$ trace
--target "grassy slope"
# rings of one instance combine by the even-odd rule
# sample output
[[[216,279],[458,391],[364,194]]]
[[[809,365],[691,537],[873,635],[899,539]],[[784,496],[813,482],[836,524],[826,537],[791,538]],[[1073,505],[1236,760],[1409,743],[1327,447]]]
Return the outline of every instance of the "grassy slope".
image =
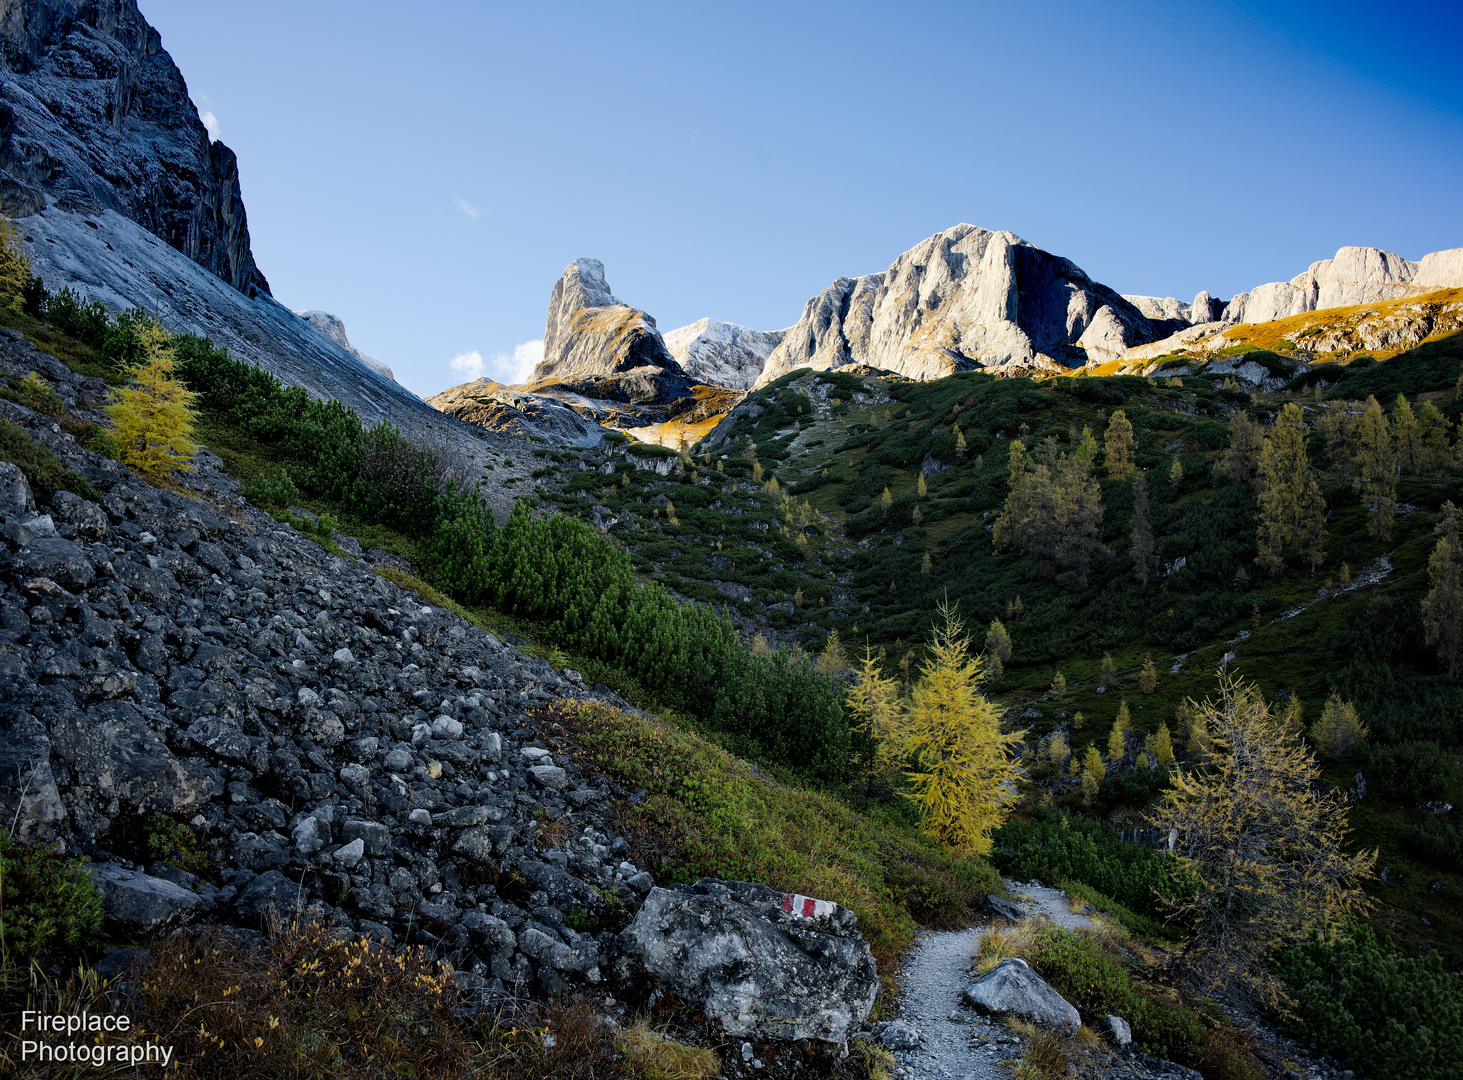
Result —
[[[768,412],[740,423],[724,459],[750,489],[740,440],[752,435],[765,469],[824,517],[809,549],[789,544],[765,495],[716,488],[721,507],[687,515],[698,489],[645,473],[607,502],[618,513],[650,508],[657,494],[673,499],[681,527],[655,521],[614,532],[652,571],[687,595],[720,600],[709,581],[736,581],[754,589],[742,610],[817,647],[828,630],[916,659],[938,600],[956,599],[972,628],[1002,617],[1015,639],[1015,655],[999,691],[1035,739],[1083,714],[1083,728],[1067,732],[1079,754],[1090,742],[1104,747],[1120,701],[1127,699],[1139,734],[1170,724],[1181,701],[1211,694],[1215,667],[1224,655],[1269,695],[1298,694],[1313,722],[1331,688],[1354,692],[1367,675],[1348,666],[1367,648],[1358,637],[1384,611],[1414,613],[1424,591],[1434,510],[1446,497],[1463,503],[1458,475],[1403,478],[1398,497],[1419,511],[1398,516],[1390,543],[1369,539],[1359,496],[1335,476],[1322,479],[1331,518],[1328,558],[1315,578],[1296,565],[1272,580],[1254,565],[1254,498],[1244,484],[1212,485],[1209,470],[1228,437],[1222,422],[1251,399],[1210,379],[997,381],[972,373],[920,385],[887,380],[890,405],[847,403],[820,420],[795,412],[823,377],[802,371],[755,395]],[[1149,471],[1151,521],[1160,557],[1186,567],[1140,588],[1130,574],[1131,489],[1103,479],[1104,541],[1113,556],[1097,565],[1086,590],[1062,567],[1030,567],[1019,555],[992,552],[989,529],[1008,488],[1005,459],[1010,437],[1022,435],[1033,450],[1049,435],[1069,450],[1072,429],[1090,426],[1100,441],[1108,416],[1119,401],[1138,432],[1138,463]],[[1401,843],[1427,813],[1373,797],[1357,804],[1352,816],[1357,843],[1379,847],[1390,881],[1373,883],[1379,925],[1403,942],[1463,960],[1463,877],[1452,867],[1420,862]],[[1463,361],[1463,336],[1434,341],[1375,366],[1348,370],[1326,396],[1432,399],[1455,421],[1461,410],[1451,391]],[[1380,733],[1382,742],[1408,736],[1407,705],[1454,689],[1422,643],[1413,617],[1386,677],[1394,681],[1405,729]],[[1341,565],[1356,576],[1385,556],[1394,567],[1379,583],[1337,592]],[[853,577],[846,603],[814,606],[807,599],[825,595],[831,574]],[[1264,395],[1255,411],[1272,416],[1292,396],[1313,409],[1315,393]],[[926,453],[943,460],[922,500],[913,491]],[[1136,676],[1150,654],[1161,672],[1156,693],[1143,695]],[[1326,779],[1346,788],[1363,761],[1329,763]],[[804,608],[763,613],[759,603],[782,601],[802,587]],[[710,563],[717,536],[739,544],[731,562]],[[950,452],[956,422],[970,447],[963,463]],[[1101,655],[1111,652],[1118,674],[1110,685],[1101,680]],[[597,478],[561,474],[567,483],[598,493]],[[1059,669],[1069,689],[1059,701],[1048,690]],[[877,499],[886,486],[895,499],[886,516]],[[1178,485],[1167,482],[1174,459],[1185,471]],[[759,516],[767,532],[746,527]],[[927,552],[932,571],[919,572]]]

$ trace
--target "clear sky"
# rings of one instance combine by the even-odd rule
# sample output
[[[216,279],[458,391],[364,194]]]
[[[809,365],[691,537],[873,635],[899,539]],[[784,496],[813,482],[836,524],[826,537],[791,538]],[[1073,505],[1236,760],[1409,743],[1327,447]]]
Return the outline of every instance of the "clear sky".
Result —
[[[806,300],[836,278],[880,270],[918,241],[961,221],[1012,232],[1075,263],[1120,292],[1190,297],[1203,288],[1221,297],[1294,274],[1346,244],[1379,246],[1413,259],[1463,242],[1463,4],[1244,0],[1023,0],[999,2],[536,3],[139,0],[221,138],[237,152],[256,259],[282,303],[337,313],[357,347],[391,364],[402,383],[424,396],[479,374],[512,379],[542,337],[549,292],[567,262],[582,255],[602,259],[617,297],[651,313],[664,331],[708,316],[770,330],[795,323]]]

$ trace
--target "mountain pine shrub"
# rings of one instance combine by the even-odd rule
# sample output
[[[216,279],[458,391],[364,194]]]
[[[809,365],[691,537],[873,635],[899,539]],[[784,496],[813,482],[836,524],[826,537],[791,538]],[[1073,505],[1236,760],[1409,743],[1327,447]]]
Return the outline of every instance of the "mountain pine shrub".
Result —
[[[1463,1060],[1463,977],[1445,970],[1438,956],[1410,958],[1381,947],[1370,929],[1356,922],[1330,941],[1319,936],[1282,954],[1277,967],[1296,999],[1289,1033],[1303,1041],[1314,1042],[1361,1073],[1377,1080],[1457,1080]]]

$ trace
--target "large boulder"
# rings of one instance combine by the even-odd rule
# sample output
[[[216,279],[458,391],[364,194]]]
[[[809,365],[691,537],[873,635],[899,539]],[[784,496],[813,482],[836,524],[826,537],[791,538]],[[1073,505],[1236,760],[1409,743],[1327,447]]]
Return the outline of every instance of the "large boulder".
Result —
[[[984,1011],[1000,1015],[1013,1014],[1037,1023],[1053,1027],[1070,1034],[1076,1032],[1082,1023],[1078,1011],[1021,959],[1006,959],[965,988],[964,997],[967,1002]]]
[[[176,922],[186,921],[202,903],[201,897],[171,881],[123,868],[114,864],[94,864],[88,868],[93,883],[101,894],[106,918],[111,923],[127,931],[145,933],[157,930]]]
[[[854,914],[836,903],[778,892],[763,885],[707,879],[690,886],[652,889],[630,926],[619,937],[622,981],[646,976],[721,1023],[727,1035],[756,1040],[817,1040],[839,1044],[869,1016],[880,983],[871,950],[858,933]]]

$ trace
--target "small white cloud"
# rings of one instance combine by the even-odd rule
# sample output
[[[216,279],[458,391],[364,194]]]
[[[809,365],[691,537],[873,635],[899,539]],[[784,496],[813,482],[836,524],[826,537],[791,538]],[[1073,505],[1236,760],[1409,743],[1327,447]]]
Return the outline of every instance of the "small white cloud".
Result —
[[[485,360],[479,351],[475,350],[456,355],[450,362],[452,370],[473,379],[486,375],[495,381],[505,384],[519,384],[528,381],[535,367],[543,360],[543,339],[538,339],[518,344],[511,353],[497,353]]]
[[[472,219],[476,219],[480,216],[481,208],[459,196],[454,196],[454,206],[459,212]]]
[[[541,338],[516,345],[511,360],[505,356],[503,360],[509,365],[507,382],[520,383],[527,381],[534,369],[543,360],[544,342]]]
[[[216,116],[211,110],[211,101],[206,95],[199,95],[193,99],[201,121],[206,129],[210,142],[218,141],[220,135],[220,127]]]
[[[453,357],[450,362],[451,368],[455,371],[466,374],[474,378],[481,376],[484,368],[484,361],[479,351],[475,350],[459,354]]]

